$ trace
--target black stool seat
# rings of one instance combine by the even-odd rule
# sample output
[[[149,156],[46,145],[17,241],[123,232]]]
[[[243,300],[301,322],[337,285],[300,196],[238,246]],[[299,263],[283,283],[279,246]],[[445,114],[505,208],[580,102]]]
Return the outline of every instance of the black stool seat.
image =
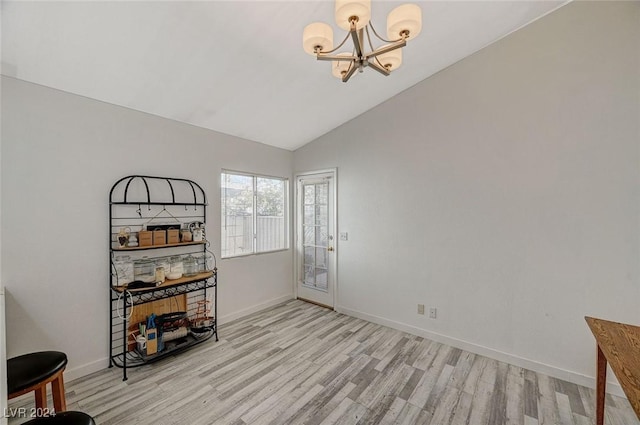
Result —
[[[7,379],[8,393],[10,394],[22,391],[44,381],[66,367],[67,363],[67,357],[64,353],[55,351],[45,351],[26,354],[12,358],[7,360]]]
[[[95,425],[95,423],[91,416],[81,412],[69,411],[65,412],[57,413],[55,416],[36,418],[25,423],[24,425]]]

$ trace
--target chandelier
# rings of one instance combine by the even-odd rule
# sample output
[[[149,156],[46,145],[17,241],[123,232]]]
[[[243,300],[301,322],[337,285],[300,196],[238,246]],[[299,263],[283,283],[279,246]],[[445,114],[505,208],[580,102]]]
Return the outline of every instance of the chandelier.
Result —
[[[407,40],[415,38],[420,32],[422,23],[420,7],[414,4],[404,4],[393,9],[387,17],[387,40],[378,34],[370,21],[371,15],[371,0],[335,0],[335,17],[337,25],[348,32],[344,39],[337,47],[333,48],[333,28],[326,23],[318,22],[307,25],[303,32],[303,46],[305,51],[320,60],[332,62],[332,74],[346,83],[356,71],[363,72],[365,67],[369,67],[386,76],[399,67],[402,62],[402,49],[406,44]],[[343,47],[350,37],[354,46],[351,52],[346,51],[335,53]],[[377,48],[373,47],[371,33],[384,44]]]

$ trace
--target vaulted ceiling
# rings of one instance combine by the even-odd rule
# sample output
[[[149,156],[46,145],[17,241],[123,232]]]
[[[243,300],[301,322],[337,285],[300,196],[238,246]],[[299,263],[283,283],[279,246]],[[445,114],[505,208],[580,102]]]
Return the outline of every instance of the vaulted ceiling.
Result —
[[[423,30],[403,51],[403,65],[388,78],[370,69],[356,75],[346,84],[331,76],[330,63],[317,61],[302,50],[302,30],[310,22],[323,21],[333,25],[336,41],[345,34],[334,22],[334,2],[327,0],[301,1],[237,1],[152,1],[142,2],[118,1],[104,2],[82,1],[2,2],[2,74],[23,80],[290,150],[300,147],[463,58],[561,6],[566,1],[412,1],[422,6]],[[377,29],[385,28],[387,14],[400,2],[372,0],[372,20]]]

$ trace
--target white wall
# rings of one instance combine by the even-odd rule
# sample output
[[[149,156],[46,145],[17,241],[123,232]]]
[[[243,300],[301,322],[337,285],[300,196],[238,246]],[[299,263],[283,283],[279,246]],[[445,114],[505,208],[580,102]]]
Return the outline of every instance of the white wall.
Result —
[[[200,183],[208,195],[207,232],[219,259],[220,249],[220,170],[224,168],[287,177],[292,175],[292,153],[252,142],[9,78],[3,77],[1,178],[2,184],[2,281],[7,289],[7,355],[12,356],[35,350],[54,349],[66,352],[69,357],[70,378],[107,366],[109,328],[108,324],[109,270],[107,246],[109,189],[118,178],[132,174],[141,174],[188,178]],[[219,316],[222,322],[270,303],[292,297],[292,256],[290,251],[219,262]]]
[[[624,322],[640,323],[639,141],[640,101],[640,2],[578,2],[568,5],[428,79],[293,153],[296,172],[338,166],[338,231],[349,233],[349,242],[338,242],[339,307],[342,311],[421,334],[583,384],[591,384],[595,371],[595,344],[582,316],[591,315]],[[415,314],[418,302],[438,309],[437,320]],[[410,44],[404,54],[413,55]]]

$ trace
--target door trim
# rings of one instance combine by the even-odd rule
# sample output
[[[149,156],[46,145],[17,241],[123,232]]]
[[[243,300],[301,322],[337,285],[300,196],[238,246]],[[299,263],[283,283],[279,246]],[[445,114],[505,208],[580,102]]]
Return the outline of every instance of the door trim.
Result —
[[[339,238],[337,233],[339,228],[338,217],[338,170],[336,166],[335,168],[330,168],[304,172],[299,172],[295,174],[294,179],[295,186],[293,200],[294,198],[294,226],[293,239],[294,247],[293,251],[294,259],[293,263],[294,267],[293,274],[294,298],[299,300],[298,293],[298,283],[301,271],[300,256],[298,251],[299,225],[302,221],[301,216],[302,212],[298,202],[298,193],[299,187],[298,182],[299,178],[308,177],[318,174],[332,173],[334,181],[332,199],[333,203],[332,212],[334,220],[334,251],[333,260],[330,265],[330,273],[332,273],[334,278],[333,299],[333,310],[337,312],[338,300],[338,290],[339,286],[338,281],[338,260],[339,246],[338,242]],[[329,309],[331,307],[322,305]]]
[[[327,305],[311,300],[303,298],[296,298],[299,300],[312,304],[331,310],[335,310],[335,309]]]

